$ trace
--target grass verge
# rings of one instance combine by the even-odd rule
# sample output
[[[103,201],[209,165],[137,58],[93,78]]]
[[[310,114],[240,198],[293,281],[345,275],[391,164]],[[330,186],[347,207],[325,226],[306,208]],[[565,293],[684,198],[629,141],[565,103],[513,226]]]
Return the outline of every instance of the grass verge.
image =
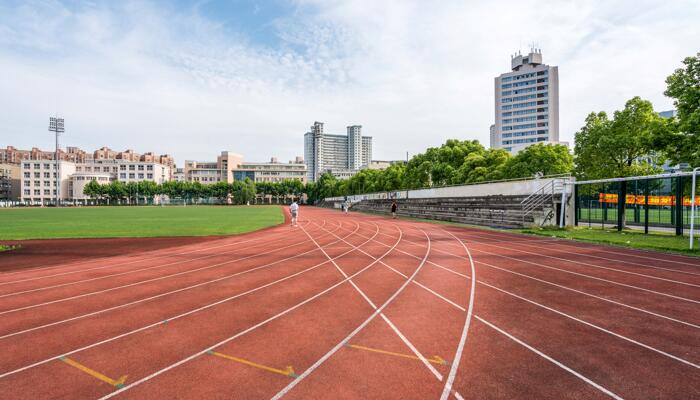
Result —
[[[555,227],[549,228],[532,228],[517,230],[521,233],[544,236],[561,238],[594,243],[599,243],[634,248],[696,255],[700,255],[700,250],[697,246],[692,252],[689,248],[689,238],[686,236],[676,236],[670,233],[657,232],[653,232],[646,235],[642,232],[630,230],[624,230],[621,232],[611,229],[591,228],[585,227],[560,229]]]
[[[238,234],[257,230],[282,223],[284,219],[281,207],[275,206],[199,206],[175,207],[141,206],[143,207],[87,207],[65,208],[30,208],[0,209],[0,240],[50,239],[59,238],[153,237],[178,236],[212,236]]]

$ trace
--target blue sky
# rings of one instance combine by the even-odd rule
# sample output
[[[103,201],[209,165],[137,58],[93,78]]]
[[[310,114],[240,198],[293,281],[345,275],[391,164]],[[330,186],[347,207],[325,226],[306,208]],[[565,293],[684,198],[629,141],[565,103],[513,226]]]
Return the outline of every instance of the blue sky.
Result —
[[[347,125],[362,124],[364,133],[374,137],[374,159],[396,159],[440,144],[448,138],[477,139],[488,145],[488,129],[493,120],[493,78],[509,69],[510,55],[534,42],[542,49],[545,63],[560,66],[560,139],[571,141],[589,111],[620,109],[635,94],[651,100],[659,111],[673,107],[663,95],[665,77],[680,65],[682,58],[700,52],[700,2],[695,0],[651,1],[601,1],[525,0],[511,1],[307,0],[162,2],[146,1],[0,1],[0,146],[51,148],[52,140],[46,129],[47,117],[55,112],[67,118],[63,143],[90,150],[102,146],[174,154],[180,166],[185,159],[213,159],[221,150],[237,151],[253,162],[276,156],[283,160],[303,153],[303,134],[315,120],[326,122],[326,131],[342,133]]]

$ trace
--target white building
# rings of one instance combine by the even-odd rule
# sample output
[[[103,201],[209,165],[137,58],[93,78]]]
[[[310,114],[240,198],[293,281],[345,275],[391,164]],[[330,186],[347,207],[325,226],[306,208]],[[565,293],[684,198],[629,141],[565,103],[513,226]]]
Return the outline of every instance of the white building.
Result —
[[[277,159],[273,157],[270,162],[242,162],[233,172],[235,181],[241,181],[248,178],[255,182],[279,182],[287,180],[298,180],[305,184],[307,180],[307,167],[299,157],[294,161],[290,161],[287,163],[280,163]]]
[[[351,176],[361,169],[368,167],[372,158],[372,136],[362,136],[361,131],[362,126],[358,125],[348,126],[346,135],[325,134],[323,122],[316,122],[304,136],[304,158],[307,164],[308,170],[307,176],[309,181],[316,181],[324,172],[329,172],[339,178],[346,178]]]
[[[502,148],[514,154],[530,145],[537,143],[559,143],[559,90],[558,67],[542,64],[542,52],[538,49],[534,49],[525,56],[519,54],[511,58],[511,72],[504,73],[495,78],[495,123],[490,134],[491,148]]]
[[[118,159],[90,159],[82,163],[75,163],[68,161],[60,161],[60,176],[57,177],[54,161],[42,160],[23,161],[21,165],[21,202],[33,204],[49,204],[55,202],[57,182],[60,182],[60,197],[62,201],[84,200],[83,189],[88,182],[95,180],[102,185],[116,180],[126,183],[130,182],[151,181],[159,184],[170,180],[171,170],[169,166],[154,162],[133,161]]]
[[[60,161],[60,176],[56,170],[56,163],[52,160],[32,160],[21,162],[21,195],[20,199],[22,202],[36,204],[54,204],[58,185],[60,185],[60,192],[61,200],[69,199],[71,195],[70,186],[70,177],[75,171],[75,163],[67,161]]]
[[[189,160],[185,161],[184,172],[184,181],[197,182],[205,184],[217,183],[221,181],[231,183],[234,181],[233,172],[242,162],[243,158],[241,155],[227,151],[222,151],[215,161],[197,161]]]

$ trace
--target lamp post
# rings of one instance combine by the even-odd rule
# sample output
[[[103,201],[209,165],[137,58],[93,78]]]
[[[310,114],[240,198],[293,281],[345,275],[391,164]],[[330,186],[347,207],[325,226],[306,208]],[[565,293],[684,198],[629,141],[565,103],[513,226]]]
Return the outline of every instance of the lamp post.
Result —
[[[59,144],[59,137],[64,131],[64,119],[56,117],[50,117],[50,121],[48,130],[55,133],[55,171],[56,175],[55,179],[56,193],[56,206],[58,206],[60,201],[61,190],[60,177],[60,166],[59,153],[60,149]]]

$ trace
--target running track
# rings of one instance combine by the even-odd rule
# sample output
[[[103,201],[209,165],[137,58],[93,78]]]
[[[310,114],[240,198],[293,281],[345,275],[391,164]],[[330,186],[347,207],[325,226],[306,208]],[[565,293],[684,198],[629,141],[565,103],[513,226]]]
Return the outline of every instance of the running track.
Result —
[[[255,233],[124,256],[112,256],[0,273],[0,398],[19,399],[62,398],[207,398],[266,399],[375,398],[395,399],[498,398],[558,399],[635,398],[700,399],[700,259],[531,237],[501,232],[461,228],[304,207],[299,227],[280,226]]]

